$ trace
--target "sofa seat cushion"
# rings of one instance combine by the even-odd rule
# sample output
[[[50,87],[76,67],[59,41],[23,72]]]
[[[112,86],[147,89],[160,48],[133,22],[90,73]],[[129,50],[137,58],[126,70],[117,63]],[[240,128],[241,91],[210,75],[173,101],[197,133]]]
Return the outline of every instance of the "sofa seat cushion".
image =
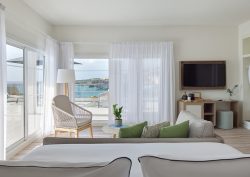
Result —
[[[164,122],[151,126],[145,126],[142,133],[141,137],[144,138],[158,138],[160,133],[160,129],[164,127],[170,126],[170,122]]]
[[[188,138],[189,126],[189,121],[184,121],[186,122],[180,123],[180,124],[167,127],[161,128],[160,131],[160,136],[158,137],[163,138]]]
[[[189,137],[192,138],[207,138],[214,137],[214,126],[212,122],[204,120],[200,120],[198,121],[192,122],[189,127]]]
[[[125,128],[121,128],[119,131],[119,138],[140,138],[142,134],[143,130],[143,128],[147,125],[147,121],[144,121],[146,122],[141,123],[131,126]]]

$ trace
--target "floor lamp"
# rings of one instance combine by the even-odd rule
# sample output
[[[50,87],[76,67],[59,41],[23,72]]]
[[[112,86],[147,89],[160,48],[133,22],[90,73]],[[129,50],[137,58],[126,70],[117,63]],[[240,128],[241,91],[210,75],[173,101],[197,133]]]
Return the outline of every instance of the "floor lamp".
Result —
[[[74,70],[66,69],[58,69],[57,79],[57,83],[60,83],[64,84],[64,94],[67,96],[69,96],[69,88],[68,84],[71,84],[75,82],[75,72]]]

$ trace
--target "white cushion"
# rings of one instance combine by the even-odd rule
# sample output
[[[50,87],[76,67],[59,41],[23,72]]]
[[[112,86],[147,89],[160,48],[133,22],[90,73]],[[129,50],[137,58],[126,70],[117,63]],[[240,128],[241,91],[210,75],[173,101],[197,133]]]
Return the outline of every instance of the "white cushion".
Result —
[[[214,126],[212,122],[204,120],[196,120],[198,121],[194,121],[190,124],[189,129],[189,137],[192,138],[203,138],[214,137]]]
[[[91,118],[84,118],[86,119],[79,118],[78,120],[77,118],[77,123],[78,127],[88,124],[92,123],[91,122]]]
[[[131,166],[132,164],[130,159],[125,157],[121,157],[116,159],[111,162],[98,163],[92,162],[79,163],[47,162],[25,161],[0,161],[0,176],[7,177],[95,177],[99,176],[104,177],[129,177]]]
[[[184,123],[182,122],[189,121],[189,125],[190,124],[195,121],[199,120],[203,120],[202,119],[188,111],[181,111],[178,116],[176,123],[177,124]]]

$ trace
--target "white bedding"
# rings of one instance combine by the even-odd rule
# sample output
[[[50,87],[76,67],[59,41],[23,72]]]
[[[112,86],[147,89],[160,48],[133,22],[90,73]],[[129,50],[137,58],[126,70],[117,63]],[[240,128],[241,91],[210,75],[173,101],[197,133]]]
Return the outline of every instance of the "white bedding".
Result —
[[[129,157],[132,161],[131,177],[142,177],[142,174],[139,162],[138,161],[138,157],[146,155],[153,155],[157,156],[161,155],[174,157],[186,159],[205,159],[209,160],[225,158],[236,158],[245,156],[241,152],[225,144],[217,143],[151,143],[147,143],[145,144],[74,144],[52,145],[48,145],[40,147],[35,150],[28,155],[23,158],[23,160],[32,161],[43,161],[76,162],[98,162],[111,161],[116,158],[121,157]]]

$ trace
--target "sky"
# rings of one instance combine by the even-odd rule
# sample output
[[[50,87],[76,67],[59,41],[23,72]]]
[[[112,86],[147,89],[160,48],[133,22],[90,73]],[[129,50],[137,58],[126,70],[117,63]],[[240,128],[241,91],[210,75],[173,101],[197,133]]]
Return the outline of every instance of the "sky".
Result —
[[[108,78],[109,68],[109,63],[108,59],[75,59],[74,61],[81,64],[75,64],[74,67],[76,76],[76,80],[82,80],[94,78]],[[11,63],[11,67],[9,63],[7,70],[7,80],[13,82],[18,82],[23,81],[23,67],[18,64]],[[23,56],[23,49],[18,48],[8,45],[7,46],[7,60],[18,58],[22,58]]]
[[[23,49],[17,48],[9,45],[8,44],[6,48],[7,52],[7,60],[12,59],[23,57]]]
[[[7,82],[23,82],[23,76],[24,68],[23,64],[14,63],[12,62],[8,62],[7,65]],[[28,50],[28,55],[29,69],[28,71],[29,75],[32,71],[32,73],[36,72],[36,78],[40,80],[38,81],[42,81],[43,79],[42,66],[36,66],[36,59],[37,61],[39,56],[36,52]],[[7,57],[7,61],[12,59],[21,58],[19,59],[23,60],[23,49],[22,49],[8,45],[7,45],[6,49],[7,51],[6,55]],[[40,68],[38,71],[38,67]]]
[[[23,81],[23,69],[22,65],[18,64],[11,63],[11,65],[8,65],[7,70],[7,81],[10,82],[19,82]],[[13,47],[9,45],[6,46],[7,54],[6,52],[7,60],[7,61],[11,59],[20,58],[24,57],[23,56],[23,50],[19,48]]]
[[[76,76],[76,80],[81,80],[93,78],[108,78],[108,76],[109,70],[108,72],[109,67],[109,63],[108,59],[75,59],[74,61],[81,64],[75,64],[74,67]]]

